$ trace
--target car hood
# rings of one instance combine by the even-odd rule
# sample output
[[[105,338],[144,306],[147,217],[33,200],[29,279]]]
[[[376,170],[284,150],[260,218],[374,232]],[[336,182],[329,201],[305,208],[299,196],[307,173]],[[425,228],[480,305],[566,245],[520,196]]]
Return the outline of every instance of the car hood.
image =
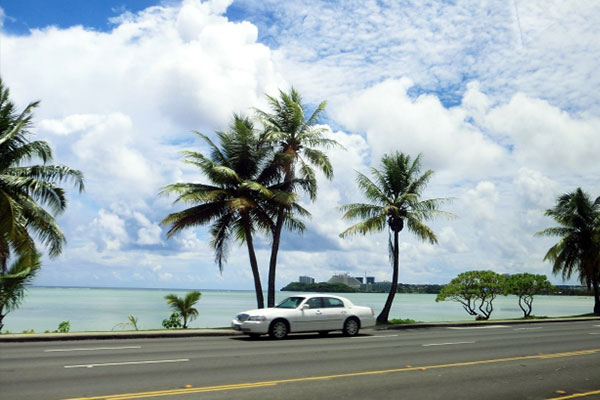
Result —
[[[276,308],[265,308],[261,309],[256,309],[244,311],[237,314],[246,314],[250,316],[254,316],[261,315],[268,317],[279,315],[287,311],[291,311],[296,309]]]

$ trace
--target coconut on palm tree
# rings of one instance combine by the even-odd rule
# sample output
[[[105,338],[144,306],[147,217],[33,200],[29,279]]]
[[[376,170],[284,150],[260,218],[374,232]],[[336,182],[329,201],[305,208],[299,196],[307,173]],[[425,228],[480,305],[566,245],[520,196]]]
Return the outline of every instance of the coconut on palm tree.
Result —
[[[283,182],[278,186],[281,190],[291,193],[296,193],[300,188],[307,193],[312,201],[316,200],[318,186],[313,166],[318,168],[330,180],[333,176],[333,170],[328,157],[321,149],[339,145],[336,141],[325,137],[326,128],[317,126],[326,106],[326,101],[321,102],[310,116],[306,117],[306,108],[299,93],[293,87],[289,93],[280,90],[279,97],[267,96],[271,111],[256,110],[257,116],[264,126],[266,134],[265,138],[273,143],[278,154],[283,176]],[[275,298],[275,287],[277,260],[283,226],[293,227],[291,220],[294,214],[291,203],[281,203],[276,209],[272,234],[272,246],[269,267],[268,290],[268,307],[274,306]]]
[[[20,268],[19,276],[23,277],[24,271],[29,271],[29,277],[20,281],[27,283],[39,267],[39,257],[34,238],[48,248],[50,258],[59,255],[66,240],[54,217],[66,209],[67,201],[64,189],[58,185],[63,182],[72,182],[81,193],[84,187],[82,173],[64,166],[47,164],[53,159],[51,147],[45,141],[32,141],[29,129],[32,123],[33,110],[40,102],[32,102],[19,114],[9,97],[9,92],[0,78],[0,280],[2,288],[0,309],[7,310],[6,305],[14,304],[7,309],[13,309],[18,303],[13,301],[3,287],[7,279],[14,283],[8,263],[14,260],[12,265]],[[33,160],[40,160],[42,164],[28,165]],[[19,293],[22,297],[22,291],[16,291],[12,293]]]
[[[593,288],[594,296],[594,314],[600,315],[600,292],[599,288],[600,276],[600,196],[594,200],[585,192],[580,187],[573,192],[561,195],[554,207],[545,211],[545,215],[553,218],[560,226],[544,229],[536,234],[540,236],[547,236],[558,237],[559,241],[547,251],[543,261],[552,261],[554,274],[562,273],[563,279],[569,279],[575,273],[581,283]]]
[[[170,294],[164,297],[167,303],[172,310],[180,315],[183,320],[183,328],[187,329],[187,324],[198,316],[198,310],[194,306],[199,300],[201,296],[201,292],[197,291],[192,291],[187,293],[185,297],[181,298],[174,294]]]
[[[358,173],[357,180],[358,186],[370,202],[349,204],[339,207],[344,213],[343,219],[361,219],[361,221],[350,227],[339,235],[343,238],[355,234],[363,234],[382,231],[387,228],[390,236],[389,243],[389,249],[393,267],[392,285],[383,309],[376,319],[379,324],[387,323],[394,297],[397,290],[399,271],[399,234],[405,227],[423,241],[427,241],[433,244],[437,243],[437,237],[431,228],[427,226],[425,222],[440,214],[450,216],[451,214],[438,210],[439,205],[448,199],[434,199],[422,200],[421,195],[433,173],[430,169],[421,174],[421,154],[412,161],[411,157],[400,152],[396,152],[390,155],[384,155],[381,162],[381,169],[371,168],[372,180],[362,173]]]
[[[278,182],[278,166],[271,146],[255,131],[253,122],[236,114],[228,132],[216,132],[220,146],[215,145],[206,135],[196,132],[211,148],[210,157],[197,152],[185,152],[186,162],[199,167],[204,176],[209,180],[211,184],[191,183],[177,183],[166,186],[161,193],[177,193],[176,202],[190,203],[193,207],[168,215],[161,224],[170,226],[167,236],[172,236],[183,229],[210,223],[211,245],[215,250],[215,260],[221,272],[225,263],[230,240],[234,238],[246,244],[253,276],[258,308],[264,308],[264,300],[259,270],[254,247],[254,235],[257,230],[270,231],[273,226],[271,216],[273,204],[285,204],[300,212],[306,212],[296,204],[294,195],[277,189],[271,185]],[[302,223],[294,220],[295,226],[302,230]]]

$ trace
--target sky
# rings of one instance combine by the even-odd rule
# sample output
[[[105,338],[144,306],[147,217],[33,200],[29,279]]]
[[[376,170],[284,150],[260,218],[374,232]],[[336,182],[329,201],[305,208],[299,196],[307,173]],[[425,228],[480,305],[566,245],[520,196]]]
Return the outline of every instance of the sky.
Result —
[[[84,172],[87,190],[81,194],[69,189],[69,207],[58,219],[68,241],[61,256],[45,260],[35,285],[220,289],[253,289],[246,247],[233,244],[222,275],[216,268],[207,227],[186,230],[168,240],[161,219],[180,208],[171,198],[157,195],[162,187],[173,182],[206,182],[196,169],[182,162],[182,150],[207,151],[193,130],[209,134],[226,129],[234,113],[253,114],[253,108],[267,109],[266,96],[296,87],[310,110],[327,99],[326,115],[321,122],[344,148],[327,150],[335,171],[332,182],[320,175],[317,201],[301,200],[312,216],[303,235],[284,232],[278,263],[277,288],[306,275],[325,282],[334,272],[373,276],[380,281],[391,279],[386,232],[343,239],[338,237],[350,224],[337,209],[342,204],[366,201],[356,186],[356,171],[369,174],[385,154],[395,151],[422,156],[423,168],[435,171],[422,198],[453,198],[442,207],[458,218],[434,220],[430,225],[439,238],[436,245],[420,242],[408,230],[400,233],[400,281],[406,283],[445,283],[463,271],[486,268],[501,273],[545,273],[554,284],[564,283],[543,258],[554,239],[534,236],[537,231],[555,225],[543,212],[553,206],[558,196],[581,187],[594,198],[600,195],[600,72],[600,2],[593,0],[530,0],[484,1],[476,0],[404,1],[150,0],[1,0],[0,5],[0,74],[20,110],[33,100],[42,100],[35,114],[35,138],[51,143],[56,162]],[[270,251],[268,235],[255,239],[264,287]]]

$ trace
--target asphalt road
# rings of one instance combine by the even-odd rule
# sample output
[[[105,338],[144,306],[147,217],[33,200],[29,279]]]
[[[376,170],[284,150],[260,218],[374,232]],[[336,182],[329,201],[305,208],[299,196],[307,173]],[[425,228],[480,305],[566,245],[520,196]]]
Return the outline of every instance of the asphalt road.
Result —
[[[324,338],[314,335],[295,335],[281,341],[254,340],[244,337],[211,337],[11,343],[0,343],[0,400],[71,399],[111,399],[116,400],[153,398],[185,400],[194,399],[519,399],[600,399],[600,321],[547,324],[377,331],[365,329],[359,337],[349,338],[334,334]]]

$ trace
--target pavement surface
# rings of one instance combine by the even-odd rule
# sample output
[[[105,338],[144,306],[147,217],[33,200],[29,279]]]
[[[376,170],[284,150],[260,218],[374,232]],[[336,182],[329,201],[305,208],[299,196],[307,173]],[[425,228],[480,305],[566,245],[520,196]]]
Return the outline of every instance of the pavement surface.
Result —
[[[227,336],[138,338],[123,337],[103,340],[0,342],[0,400],[102,400],[151,399],[185,400],[212,399],[325,399],[329,400],[368,399],[551,399],[600,399],[600,323],[597,318],[585,320],[519,324],[509,321],[493,321],[483,324],[451,324],[423,329],[423,325],[385,330],[365,329],[356,338],[334,333],[324,337],[314,334],[299,334],[277,341],[265,337],[255,340],[242,335]]]

